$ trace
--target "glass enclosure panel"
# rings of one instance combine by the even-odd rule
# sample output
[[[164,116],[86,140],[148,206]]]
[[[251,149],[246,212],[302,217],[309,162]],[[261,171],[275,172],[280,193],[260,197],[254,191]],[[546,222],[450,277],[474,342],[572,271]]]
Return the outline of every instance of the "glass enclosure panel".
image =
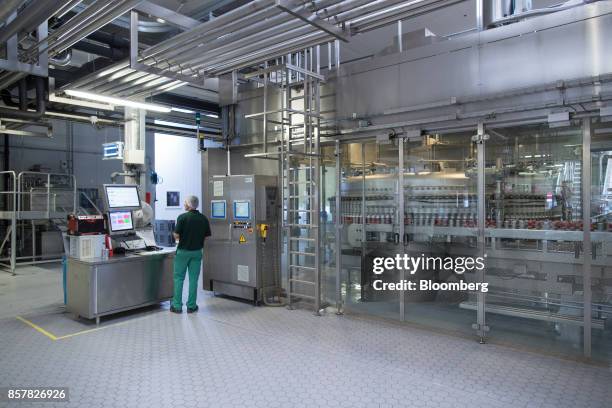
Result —
[[[485,276],[490,288],[486,296],[486,317],[490,330],[490,337],[499,342],[566,355],[582,355],[583,325],[583,255],[581,244],[583,239],[581,198],[582,138],[581,123],[577,122],[567,127],[550,128],[548,124],[485,129],[490,138],[486,143],[485,194],[487,267]]]
[[[365,313],[399,320],[399,291],[374,290],[374,280],[379,279],[390,282],[398,282],[398,274],[392,271],[379,276],[373,273],[373,259],[377,257],[393,257],[401,250],[397,209],[398,197],[398,149],[396,144],[380,145],[372,142],[364,144],[348,144],[342,146],[342,165],[341,196],[343,229],[342,230],[342,254],[343,288],[345,308],[355,313]]]
[[[592,334],[592,358],[612,364],[612,220],[612,122],[603,122],[594,124],[592,135],[591,146],[591,239],[594,251],[591,268],[592,292],[592,315],[593,319]],[[594,324],[600,322],[604,324]]]
[[[321,148],[321,167],[320,182],[321,186],[320,195],[321,210],[320,227],[321,231],[320,235],[321,255],[321,295],[322,303],[334,306],[341,300],[337,299],[336,264],[336,253],[338,249],[336,231],[336,194],[337,174],[336,167],[335,146],[326,146]]]
[[[423,136],[420,140],[412,142],[406,141],[404,145],[404,214],[405,234],[402,238],[405,253],[411,258],[426,257],[429,263],[412,274],[405,274],[405,279],[419,285],[423,281],[434,283],[425,290],[404,291],[404,320],[447,330],[464,332],[473,335],[472,324],[476,322],[476,294],[465,290],[447,290],[451,283],[458,284],[462,281],[474,284],[478,279],[475,269],[464,271],[460,265],[466,257],[477,257],[477,166],[475,145],[470,141],[476,130],[467,132]]]

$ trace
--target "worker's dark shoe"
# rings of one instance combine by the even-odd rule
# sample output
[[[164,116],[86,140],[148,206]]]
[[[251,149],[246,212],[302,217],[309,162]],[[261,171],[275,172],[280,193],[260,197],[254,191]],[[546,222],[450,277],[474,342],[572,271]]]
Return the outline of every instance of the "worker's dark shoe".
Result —
[[[193,308],[187,308],[187,313],[194,313],[198,311],[199,309],[199,307],[197,305]]]
[[[172,305],[170,308],[170,312],[180,314],[182,313],[182,308],[180,309],[174,308]]]

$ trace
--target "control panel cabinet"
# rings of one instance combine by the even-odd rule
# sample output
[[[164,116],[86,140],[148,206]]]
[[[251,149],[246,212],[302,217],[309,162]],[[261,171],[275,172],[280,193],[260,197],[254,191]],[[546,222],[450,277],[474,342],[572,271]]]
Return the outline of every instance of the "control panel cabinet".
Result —
[[[280,255],[278,245],[279,195],[276,176],[241,175],[239,176],[213,176],[208,180],[206,200],[204,211],[210,221],[212,236],[206,240],[204,259],[203,284],[205,290],[211,290],[215,292],[252,301],[257,304],[262,299],[262,291],[266,288],[272,288],[278,285]]]

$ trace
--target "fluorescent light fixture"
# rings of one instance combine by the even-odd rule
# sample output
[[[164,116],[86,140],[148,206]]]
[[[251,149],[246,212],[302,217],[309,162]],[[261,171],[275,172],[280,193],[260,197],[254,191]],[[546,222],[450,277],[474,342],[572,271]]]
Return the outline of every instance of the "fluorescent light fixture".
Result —
[[[195,112],[191,110],[181,108],[173,107],[171,109],[172,111],[184,113],[189,114],[194,114]]]
[[[165,20],[161,18],[157,18],[156,21],[161,24],[167,23],[166,22]]]
[[[165,113],[171,112],[171,108],[169,107],[134,101],[96,94],[83,91],[69,89],[64,92],[71,96],[110,104],[118,106],[124,106],[143,109],[153,111]]]
[[[155,119],[154,124],[158,125],[174,127],[188,129],[194,130],[198,128],[194,125],[191,125],[187,124],[168,121]]]
[[[204,113],[204,116],[215,118],[218,118],[219,116],[217,114],[211,113]]]

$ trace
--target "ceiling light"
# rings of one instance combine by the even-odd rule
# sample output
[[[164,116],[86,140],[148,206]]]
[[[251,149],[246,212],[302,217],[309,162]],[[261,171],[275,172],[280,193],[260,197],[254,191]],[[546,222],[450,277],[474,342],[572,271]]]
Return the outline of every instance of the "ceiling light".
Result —
[[[124,106],[136,108],[165,113],[169,113],[172,109],[168,107],[141,102],[132,101],[127,99],[116,98],[87,92],[69,89],[65,91],[66,94],[71,96],[95,101],[104,102],[118,106]]]
[[[157,18],[156,21],[161,24],[167,23],[166,22],[165,20],[161,18]]]
[[[171,109],[172,111],[184,113],[189,114],[194,114],[195,112],[191,110],[181,108],[173,107]]]
[[[155,119],[154,124],[165,126],[177,127],[178,128],[192,129],[194,130],[198,128],[194,125],[191,125],[182,123],[167,121],[163,120]]]
[[[211,113],[204,113],[204,116],[206,116],[214,118],[218,118],[219,116],[217,114]]]

